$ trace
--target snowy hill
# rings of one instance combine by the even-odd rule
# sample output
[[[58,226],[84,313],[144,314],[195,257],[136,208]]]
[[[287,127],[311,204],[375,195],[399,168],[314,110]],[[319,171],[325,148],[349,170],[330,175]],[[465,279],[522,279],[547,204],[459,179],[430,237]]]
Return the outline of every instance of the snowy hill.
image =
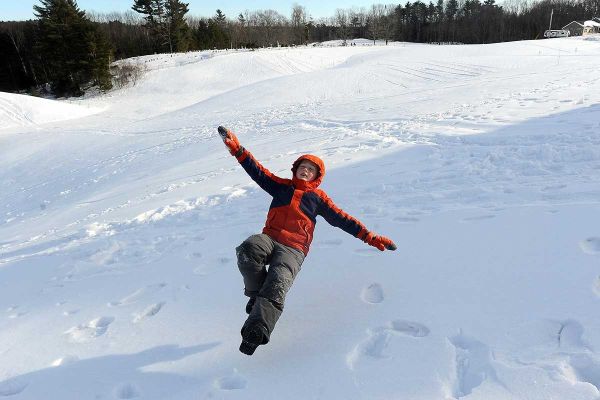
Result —
[[[74,105],[67,102],[59,102],[28,96],[0,92],[0,130],[15,127],[30,127],[36,125],[64,120],[77,119],[101,111],[100,109],[78,105]]]
[[[591,400],[600,398],[600,263],[600,41],[570,38],[485,45],[439,46],[396,43],[389,46],[324,47],[152,56],[135,59],[148,70],[138,85],[100,96],[66,102],[0,94],[0,398],[17,399],[352,399],[542,399]],[[249,358],[238,351],[246,301],[233,249],[263,226],[270,201],[226,151],[215,130],[218,125],[230,127],[257,159],[278,176],[289,177],[291,164],[300,154],[313,153],[323,158],[329,170],[321,187],[343,208],[371,229],[395,239],[398,251],[381,253],[319,219],[311,251],[287,299],[286,308],[269,342]]]

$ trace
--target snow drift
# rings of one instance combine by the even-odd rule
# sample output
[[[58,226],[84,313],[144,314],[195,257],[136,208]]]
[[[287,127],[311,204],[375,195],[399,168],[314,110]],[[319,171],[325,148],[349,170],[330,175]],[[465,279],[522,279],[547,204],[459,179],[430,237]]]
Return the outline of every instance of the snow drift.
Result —
[[[101,111],[100,109],[70,103],[63,101],[58,101],[8,93],[0,93],[0,126],[0,130],[7,128],[33,126],[53,122],[75,119],[90,115]]]

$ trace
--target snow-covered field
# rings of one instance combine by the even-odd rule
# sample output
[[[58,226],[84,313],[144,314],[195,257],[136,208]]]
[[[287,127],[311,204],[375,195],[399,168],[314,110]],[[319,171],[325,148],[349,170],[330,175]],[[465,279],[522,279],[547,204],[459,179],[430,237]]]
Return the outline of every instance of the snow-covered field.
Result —
[[[389,46],[324,47],[154,56],[137,59],[149,70],[137,85],[96,97],[67,101],[42,100],[0,93],[0,398],[37,400],[124,399],[252,399],[597,400],[600,393],[600,39],[568,38],[487,45],[438,46],[397,43]],[[216,135],[217,125],[227,125],[268,169],[287,178],[291,164],[302,152],[323,157],[329,169],[322,186],[338,205],[375,231],[391,237],[399,247],[396,252],[380,252],[320,220],[311,249],[270,342],[249,358],[238,351],[246,301],[233,249],[250,234],[261,231],[270,200],[244,173]]]

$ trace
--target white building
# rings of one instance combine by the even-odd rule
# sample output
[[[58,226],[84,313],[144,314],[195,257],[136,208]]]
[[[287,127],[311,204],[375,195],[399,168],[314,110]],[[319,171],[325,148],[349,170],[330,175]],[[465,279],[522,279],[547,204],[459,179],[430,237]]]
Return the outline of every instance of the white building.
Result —
[[[600,20],[599,22],[597,18],[592,19],[594,20],[589,20],[584,22],[584,26],[583,33],[584,37],[586,35],[600,33]]]

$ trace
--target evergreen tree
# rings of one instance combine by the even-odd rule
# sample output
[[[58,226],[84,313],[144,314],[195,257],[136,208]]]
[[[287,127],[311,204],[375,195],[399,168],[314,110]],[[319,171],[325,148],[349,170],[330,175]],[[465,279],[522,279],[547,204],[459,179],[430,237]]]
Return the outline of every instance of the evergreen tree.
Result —
[[[210,37],[210,41],[212,48],[221,48],[219,49],[228,48],[229,38],[226,31],[222,27],[218,20],[214,18],[208,20],[208,29]]]
[[[200,19],[196,27],[193,32],[196,44],[199,49],[203,50],[212,49],[212,41],[209,28],[209,22],[205,19]]]
[[[213,18],[217,24],[218,24],[222,27],[224,26],[226,21],[226,17],[224,13],[219,9],[217,9],[216,12],[215,17]]]
[[[192,38],[190,29],[185,19],[185,15],[188,11],[188,3],[183,3],[178,0],[169,0],[165,3],[167,22],[169,25],[170,47],[171,52],[175,51],[178,52],[183,52],[188,51],[191,46]]]
[[[91,69],[90,71],[94,82],[101,90],[108,90],[112,88],[112,77],[110,73],[110,64],[112,57],[113,49],[103,34],[97,29],[91,27],[88,32],[89,49],[89,53],[93,61],[90,65]]]
[[[237,17],[237,22],[234,27],[235,45],[236,47],[241,46],[248,46],[248,34],[246,24],[247,26],[247,20],[241,12]]]
[[[132,9],[137,12],[145,15],[144,18],[146,22],[144,25],[154,40],[154,50],[157,52],[170,51],[169,44],[169,36],[165,13],[164,0],[135,0]]]
[[[155,51],[162,52],[168,52],[187,51],[191,45],[191,34],[190,29],[185,19],[185,15],[188,11],[188,3],[183,3],[179,0],[134,0],[133,10],[141,14],[145,15],[146,24],[144,25],[150,32],[155,42]]]
[[[458,15],[459,8],[459,4],[457,0],[448,0],[446,6],[445,10],[445,14],[447,25],[447,40],[452,41],[456,41],[456,19]]]
[[[80,11],[75,0],[40,0],[41,5],[34,7],[39,26],[37,42],[37,47],[43,59],[47,76],[54,93],[60,96],[67,95],[73,95],[78,96],[83,94],[83,88],[90,83],[98,85],[101,89],[106,90],[112,88],[109,69],[111,57],[111,49],[106,40],[85,16],[85,12]]]
[[[230,37],[227,31],[226,26],[226,17],[219,8],[218,10],[217,8],[215,16],[211,19],[209,19],[209,29],[212,40],[212,43],[215,48],[228,48],[230,43]]]
[[[457,0],[448,0],[446,7],[445,13],[446,15],[446,20],[450,21],[454,20],[458,13],[459,5]]]

